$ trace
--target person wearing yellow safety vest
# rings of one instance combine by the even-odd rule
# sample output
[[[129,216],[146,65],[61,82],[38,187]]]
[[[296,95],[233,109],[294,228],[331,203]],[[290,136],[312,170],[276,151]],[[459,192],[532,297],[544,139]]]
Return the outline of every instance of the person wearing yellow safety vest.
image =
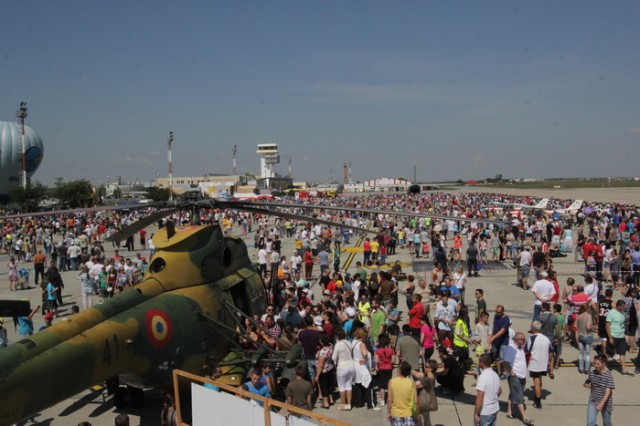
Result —
[[[469,350],[470,337],[469,330],[469,317],[467,308],[461,308],[456,322],[454,328],[454,338],[453,342],[454,348],[454,354],[463,368],[468,370]]]
[[[358,311],[358,317],[361,322],[366,323],[366,319],[369,317],[371,309],[371,305],[369,302],[366,291],[362,291],[360,294],[360,300],[357,305]]]

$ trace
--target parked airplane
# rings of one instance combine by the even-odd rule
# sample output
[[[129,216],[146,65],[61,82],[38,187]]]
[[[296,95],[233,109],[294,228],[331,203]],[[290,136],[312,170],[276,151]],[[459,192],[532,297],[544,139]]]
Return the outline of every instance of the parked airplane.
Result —
[[[573,215],[577,214],[584,204],[584,200],[576,200],[567,208],[562,208],[558,209],[546,210],[545,213],[547,216],[551,216],[554,214],[558,214],[563,215],[561,214]]]
[[[542,210],[546,208],[549,202],[549,198],[544,198],[534,205],[519,203],[497,202],[492,202],[490,203],[496,206],[510,208],[514,210]]]

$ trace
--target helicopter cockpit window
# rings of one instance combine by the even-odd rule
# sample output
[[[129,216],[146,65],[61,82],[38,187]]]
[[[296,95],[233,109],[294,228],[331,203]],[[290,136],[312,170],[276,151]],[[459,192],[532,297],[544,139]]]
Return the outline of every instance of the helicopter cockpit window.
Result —
[[[16,343],[24,345],[27,349],[32,349],[36,347],[38,345],[31,339],[23,339],[19,341]]]
[[[229,248],[230,247],[225,246],[224,248],[223,255],[223,265],[224,267],[228,267],[231,263],[232,258],[231,251]]]
[[[156,257],[152,262],[149,267],[149,270],[154,273],[157,273],[161,271],[166,267],[166,263],[163,258],[159,257]]]

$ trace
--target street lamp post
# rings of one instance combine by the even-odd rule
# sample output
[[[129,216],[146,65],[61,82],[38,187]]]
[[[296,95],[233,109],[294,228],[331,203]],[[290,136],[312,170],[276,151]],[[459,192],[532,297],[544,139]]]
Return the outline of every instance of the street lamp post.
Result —
[[[21,185],[22,189],[26,189],[27,187],[26,155],[25,154],[25,125],[24,123],[27,116],[27,111],[26,102],[21,102],[19,108],[16,112],[16,115],[19,121],[20,126],[21,144]]]
[[[170,190],[169,196],[169,200],[173,202],[173,187],[172,164],[172,152],[173,132],[171,131],[169,132],[168,143],[168,164],[169,192]]]
[[[234,178],[234,180],[236,175],[237,177],[237,168],[236,159],[237,149],[237,145],[234,144],[232,149],[233,157],[233,170]]]

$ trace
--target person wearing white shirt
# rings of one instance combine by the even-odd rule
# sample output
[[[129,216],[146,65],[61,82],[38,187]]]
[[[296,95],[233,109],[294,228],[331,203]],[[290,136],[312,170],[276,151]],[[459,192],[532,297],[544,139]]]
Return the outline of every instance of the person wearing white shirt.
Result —
[[[291,270],[292,268],[294,274],[296,274],[300,273],[300,267],[302,263],[303,260],[300,254],[296,252],[290,259],[291,259]]]
[[[441,301],[437,304],[434,318],[437,323],[439,341],[443,341],[447,336],[453,343],[453,337],[452,326],[456,320],[456,308],[457,304],[456,301],[450,298],[447,291],[443,295]]]
[[[257,255],[258,257],[259,270],[261,275],[263,279],[266,274],[267,268],[267,252],[263,245],[258,251]]]
[[[507,418],[511,419],[515,418],[512,414],[512,406],[516,406],[525,425],[533,425],[533,421],[527,417],[524,406],[524,397],[523,393],[525,388],[527,368],[526,359],[524,348],[526,340],[524,333],[519,332],[515,334],[514,338],[504,350],[503,365],[504,370],[508,375],[509,395],[508,399]]]
[[[585,283],[584,292],[589,298],[591,304],[597,304],[598,300],[599,288],[598,283],[594,281],[593,277],[591,275],[587,275],[585,278]]]
[[[90,272],[94,265],[93,258],[89,258],[89,259],[85,264],[87,267]]]
[[[531,289],[535,297],[534,302],[534,306],[533,321],[537,320],[541,312],[541,306],[543,302],[548,302],[556,293],[555,289],[552,283],[548,279],[548,273],[543,271],[541,274],[541,279],[536,281]]]
[[[360,296],[360,292],[361,284],[360,277],[358,273],[356,273],[354,277],[354,280],[352,284],[352,290],[354,294],[354,300],[359,300]]]
[[[90,275],[97,281],[99,275],[102,271],[103,265],[98,261],[100,260],[95,259],[95,263],[89,271]]]
[[[152,258],[155,252],[155,246],[153,243],[153,233],[149,238],[147,242],[147,246],[150,252],[149,257],[149,261]]]
[[[482,371],[478,379],[476,387],[477,392],[474,413],[474,417],[475,423],[484,426],[495,426],[497,421],[497,416],[500,409],[499,404],[499,397],[501,394],[501,387],[499,377],[491,367],[492,359],[489,353],[480,355],[479,360],[479,366]]]
[[[528,366],[529,372],[534,384],[534,407],[541,408],[541,396],[542,376],[546,376],[548,371],[552,371],[550,362],[551,360],[550,353],[553,349],[551,342],[545,335],[541,334],[542,324],[538,321],[533,321],[531,329],[532,334],[529,338],[526,347],[526,352],[530,353],[530,361]]]
[[[524,290],[528,290],[528,279],[530,272],[532,257],[530,250],[530,247],[527,246],[519,255],[519,266],[521,271],[522,281],[522,287]]]

